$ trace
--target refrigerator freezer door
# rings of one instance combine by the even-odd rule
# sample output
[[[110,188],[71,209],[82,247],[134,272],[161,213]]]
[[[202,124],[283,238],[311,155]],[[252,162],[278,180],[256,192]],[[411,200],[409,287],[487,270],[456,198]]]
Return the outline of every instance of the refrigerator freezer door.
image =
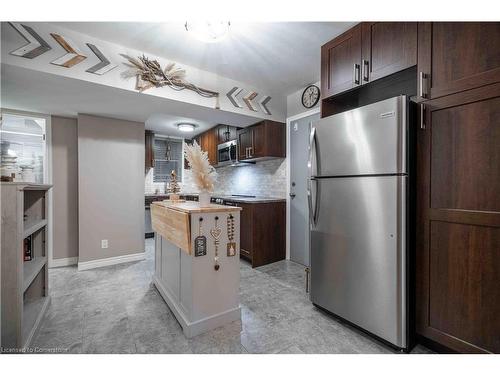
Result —
[[[314,180],[317,185],[317,222],[311,226],[311,298],[312,302],[357,325],[399,347],[406,347],[406,261],[405,244],[406,176],[327,178]]]
[[[382,174],[402,174],[407,173],[406,158],[406,100],[404,96],[400,96],[362,107],[325,118],[313,123],[315,130],[315,135],[311,142],[310,176],[340,176]]]

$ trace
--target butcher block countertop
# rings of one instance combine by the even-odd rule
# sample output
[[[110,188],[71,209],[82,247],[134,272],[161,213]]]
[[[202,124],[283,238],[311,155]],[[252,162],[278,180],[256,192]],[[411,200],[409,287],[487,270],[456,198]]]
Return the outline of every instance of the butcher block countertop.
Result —
[[[205,213],[224,212],[239,211],[243,209],[240,207],[230,206],[215,204],[211,204],[206,207],[201,207],[198,202],[190,201],[176,203],[171,201],[163,201],[159,202],[153,202],[152,205],[156,205],[164,207],[169,209],[178,211],[186,213]]]

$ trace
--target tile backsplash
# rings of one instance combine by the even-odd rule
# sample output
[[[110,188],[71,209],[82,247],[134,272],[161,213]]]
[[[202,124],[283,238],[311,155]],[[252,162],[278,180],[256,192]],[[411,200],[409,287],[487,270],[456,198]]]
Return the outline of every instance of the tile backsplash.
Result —
[[[286,196],[286,159],[274,159],[272,160],[258,162],[255,164],[249,164],[236,167],[228,166],[216,169],[218,175],[216,181],[214,194],[223,195],[239,194],[285,198]],[[153,169],[150,169],[145,178],[145,194],[153,194],[158,187],[160,193],[164,193],[165,183],[153,183]],[[191,172],[188,170],[184,170],[183,182],[181,184],[181,192],[188,193],[196,193],[198,190],[191,177]]]

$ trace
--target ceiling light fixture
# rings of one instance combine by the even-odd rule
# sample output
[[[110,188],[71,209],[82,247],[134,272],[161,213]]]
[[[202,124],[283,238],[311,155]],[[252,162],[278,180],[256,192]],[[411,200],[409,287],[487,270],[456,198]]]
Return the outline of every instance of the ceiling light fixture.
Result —
[[[195,124],[187,123],[178,123],[177,126],[178,130],[184,132],[193,132],[196,127],[196,125]]]
[[[214,43],[219,42],[225,38],[229,34],[230,22],[228,21],[203,21],[199,22],[186,22],[185,27],[186,31],[190,32],[195,37],[199,40],[208,43]]]

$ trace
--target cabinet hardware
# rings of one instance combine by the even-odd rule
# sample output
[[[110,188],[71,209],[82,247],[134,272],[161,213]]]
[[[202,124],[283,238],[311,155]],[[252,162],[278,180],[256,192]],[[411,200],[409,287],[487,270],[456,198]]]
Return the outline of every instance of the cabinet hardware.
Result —
[[[309,293],[309,279],[310,269],[311,268],[307,267],[305,269],[305,281],[306,293]]]
[[[369,62],[370,61],[362,59],[363,69],[363,80],[366,82],[370,81],[369,80]]]
[[[360,65],[355,63],[353,69],[353,80],[354,84],[359,85],[360,83]]]
[[[425,116],[426,112],[425,108],[425,104],[421,104],[420,107],[420,127],[423,131],[424,130],[426,129]]]
[[[428,77],[427,76],[424,72],[419,72],[419,96],[422,98],[427,98],[428,96],[427,92],[427,88],[424,89],[424,86],[427,81]]]

